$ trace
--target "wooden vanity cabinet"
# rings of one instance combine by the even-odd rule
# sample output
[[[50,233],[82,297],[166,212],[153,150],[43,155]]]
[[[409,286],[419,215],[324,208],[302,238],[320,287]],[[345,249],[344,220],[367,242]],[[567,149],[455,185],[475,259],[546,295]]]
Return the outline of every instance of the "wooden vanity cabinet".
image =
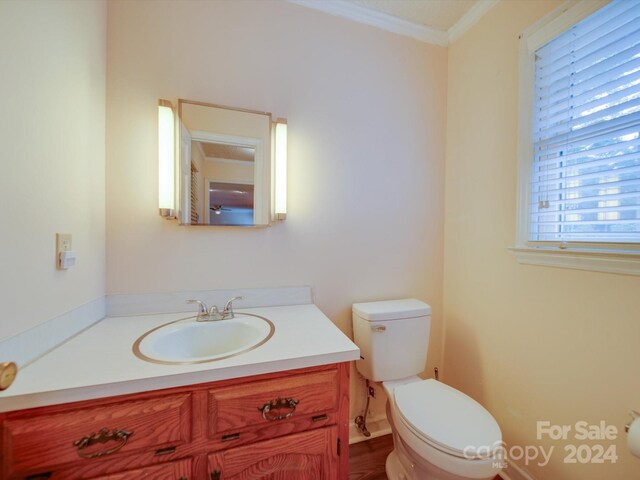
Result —
[[[0,414],[0,478],[8,480],[80,479],[111,480],[138,479],[163,480],[242,480],[248,479],[311,480],[339,480],[348,478],[348,379],[349,373],[348,362],[283,372],[25,410]]]

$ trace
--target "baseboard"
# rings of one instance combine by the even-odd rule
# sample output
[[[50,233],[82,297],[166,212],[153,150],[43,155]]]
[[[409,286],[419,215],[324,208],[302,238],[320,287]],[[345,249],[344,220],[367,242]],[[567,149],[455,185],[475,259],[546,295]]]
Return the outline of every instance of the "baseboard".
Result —
[[[508,467],[498,475],[504,480],[536,480],[534,477],[519,466],[511,461],[507,460]]]
[[[391,428],[386,418],[386,415],[381,415],[368,418],[366,424],[367,428],[371,435],[368,437],[362,434],[353,421],[350,423],[349,432],[349,443],[354,444],[391,433]]]

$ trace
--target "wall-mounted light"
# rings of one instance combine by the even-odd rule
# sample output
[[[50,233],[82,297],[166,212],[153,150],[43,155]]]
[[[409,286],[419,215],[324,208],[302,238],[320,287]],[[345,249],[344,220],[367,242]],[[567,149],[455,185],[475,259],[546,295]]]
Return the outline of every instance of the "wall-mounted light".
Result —
[[[275,125],[275,154],[274,177],[274,212],[276,220],[285,220],[287,212],[287,119],[277,119]]]
[[[159,100],[158,111],[158,168],[159,190],[159,211],[160,215],[166,218],[175,218],[175,122],[173,106],[171,102],[166,100]]]

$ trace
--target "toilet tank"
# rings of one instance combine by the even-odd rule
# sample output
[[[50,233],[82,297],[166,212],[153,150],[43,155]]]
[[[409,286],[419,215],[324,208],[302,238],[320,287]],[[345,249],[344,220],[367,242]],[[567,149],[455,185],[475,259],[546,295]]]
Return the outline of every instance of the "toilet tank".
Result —
[[[353,304],[352,313],[354,341],[360,349],[361,359],[356,362],[357,369],[365,377],[374,381],[383,381],[404,378],[422,372],[425,368],[428,346],[431,316],[431,306],[417,299],[403,299]]]

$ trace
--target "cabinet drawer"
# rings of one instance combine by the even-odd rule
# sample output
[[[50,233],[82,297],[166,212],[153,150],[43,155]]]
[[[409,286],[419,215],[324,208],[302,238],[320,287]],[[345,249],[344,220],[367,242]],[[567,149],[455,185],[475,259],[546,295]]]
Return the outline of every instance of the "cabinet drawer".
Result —
[[[209,417],[209,437],[214,438],[222,432],[238,430],[250,426],[259,426],[294,421],[301,417],[338,411],[338,370],[328,370],[309,374],[303,374],[213,390],[209,391],[208,399]],[[270,405],[264,417],[262,411],[265,405]],[[283,418],[290,414],[289,418]]]
[[[40,470],[51,470],[57,466],[79,461],[89,462],[97,458],[111,458],[130,452],[153,449],[164,446],[180,445],[190,441],[191,431],[191,393],[187,393],[112,404],[98,407],[21,419],[13,419],[3,422],[3,451],[4,463],[14,472],[32,472]]]

